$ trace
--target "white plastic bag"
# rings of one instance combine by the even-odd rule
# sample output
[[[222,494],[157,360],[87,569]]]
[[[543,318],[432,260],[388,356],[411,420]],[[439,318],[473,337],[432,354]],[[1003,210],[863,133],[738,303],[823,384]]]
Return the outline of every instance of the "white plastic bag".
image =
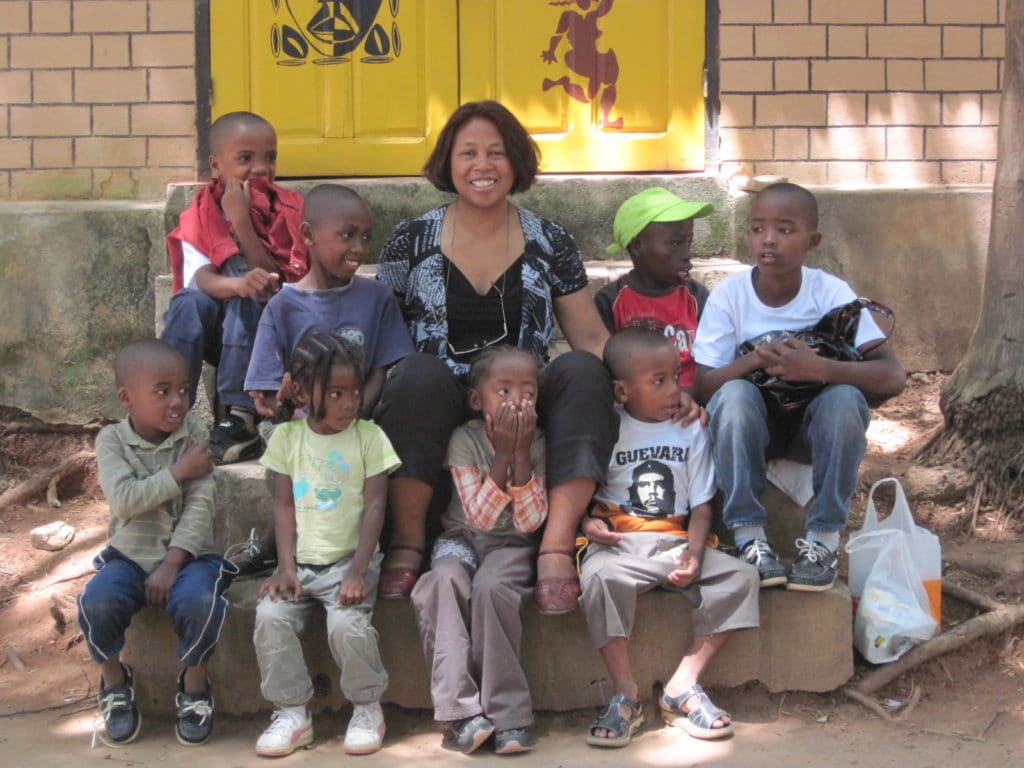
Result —
[[[897,530],[871,531],[852,543],[854,553],[859,547],[876,550],[877,556],[865,583],[856,613],[854,625],[854,645],[868,661],[876,664],[893,661],[917,644],[933,637],[938,624],[931,614],[928,596],[918,575],[909,547],[910,536],[906,532]]]
[[[941,546],[937,536],[924,528],[916,525],[901,485],[897,479],[890,477],[874,482],[869,492],[864,523],[860,531],[852,533],[845,549],[849,554],[849,569],[848,584],[855,603],[861,598],[868,577],[885,542],[878,537],[869,536],[874,532],[883,531],[901,531],[907,535],[907,544],[913,565],[928,596],[931,616],[938,623],[941,619]],[[886,519],[879,521],[874,499],[875,490],[884,483],[894,484],[895,498],[892,512]]]

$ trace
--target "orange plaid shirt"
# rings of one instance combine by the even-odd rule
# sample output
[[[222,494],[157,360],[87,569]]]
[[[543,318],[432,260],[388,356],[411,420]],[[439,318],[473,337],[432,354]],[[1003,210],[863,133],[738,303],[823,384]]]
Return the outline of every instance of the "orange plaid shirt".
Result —
[[[493,530],[511,503],[511,519],[516,530],[522,533],[530,533],[538,529],[547,518],[547,502],[546,487],[544,479],[534,474],[527,483],[521,486],[508,485],[505,491],[501,490],[489,475],[474,467],[450,466],[452,477],[468,523],[479,530],[486,531]]]

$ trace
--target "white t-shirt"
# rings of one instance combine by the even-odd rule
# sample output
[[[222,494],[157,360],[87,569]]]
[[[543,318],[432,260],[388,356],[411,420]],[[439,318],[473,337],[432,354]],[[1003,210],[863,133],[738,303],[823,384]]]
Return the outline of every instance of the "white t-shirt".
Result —
[[[718,368],[733,362],[737,356],[737,348],[745,341],[767,332],[779,330],[800,330],[812,327],[830,310],[854,300],[857,296],[845,281],[819,269],[803,266],[800,290],[793,300],[781,307],[769,307],[759,300],[753,285],[753,269],[731,275],[723,280],[712,290],[699,323],[693,349],[693,356],[697,364],[711,368]],[[862,310],[855,343],[858,348],[883,336],[868,310]]]
[[[183,287],[192,288],[196,288],[195,281],[195,274],[201,268],[212,263],[207,255],[198,250],[195,246],[185,241],[181,241],[182,251],[182,257]]]
[[[639,421],[628,415],[620,404],[617,408],[620,418],[619,438],[614,448],[605,482],[597,491],[596,498],[617,505],[634,516],[650,519],[662,519],[687,516],[691,507],[710,501],[716,490],[714,467],[706,432],[697,421],[685,427],[671,421],[652,423]]]

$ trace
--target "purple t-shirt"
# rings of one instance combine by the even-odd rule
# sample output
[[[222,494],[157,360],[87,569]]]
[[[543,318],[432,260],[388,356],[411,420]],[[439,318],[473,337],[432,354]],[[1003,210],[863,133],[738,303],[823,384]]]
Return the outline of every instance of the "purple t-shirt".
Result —
[[[392,364],[413,352],[411,339],[392,292],[386,285],[355,275],[348,285],[328,290],[305,290],[288,283],[267,303],[259,322],[244,386],[245,390],[277,391],[285,373],[289,355],[304,335],[316,331],[336,331],[361,344],[368,370]]]

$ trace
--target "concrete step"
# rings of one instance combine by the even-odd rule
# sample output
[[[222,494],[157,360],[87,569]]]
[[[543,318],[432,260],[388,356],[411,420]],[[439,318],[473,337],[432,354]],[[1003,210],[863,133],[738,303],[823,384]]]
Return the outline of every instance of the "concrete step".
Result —
[[[792,690],[824,692],[845,684],[853,674],[851,600],[847,587],[841,583],[825,593],[799,593],[776,589],[761,591],[761,628],[738,631],[704,674],[703,683],[708,686],[734,687],[757,680],[773,692]],[[555,617],[541,616],[531,602],[525,609],[521,657],[537,710],[561,711],[603,705],[614,691],[597,651],[591,644],[581,611]],[[228,592],[231,608],[210,668],[219,711],[241,716],[273,709],[260,695],[260,681],[252,640],[258,579],[237,581]],[[631,656],[642,695],[647,698],[655,683],[667,681],[693,636],[689,603],[679,594],[656,590],[641,596],[638,604],[635,635],[631,640]],[[410,601],[378,601],[374,617],[390,682],[383,701],[410,708],[430,709],[429,678]],[[139,703],[144,712],[165,713],[173,710],[177,666],[173,629],[165,613],[148,607],[136,616],[129,631],[124,659],[135,668]],[[345,703],[338,686],[338,671],[328,650],[321,613],[303,640],[304,653],[316,691],[311,707],[316,711],[338,708]]]

